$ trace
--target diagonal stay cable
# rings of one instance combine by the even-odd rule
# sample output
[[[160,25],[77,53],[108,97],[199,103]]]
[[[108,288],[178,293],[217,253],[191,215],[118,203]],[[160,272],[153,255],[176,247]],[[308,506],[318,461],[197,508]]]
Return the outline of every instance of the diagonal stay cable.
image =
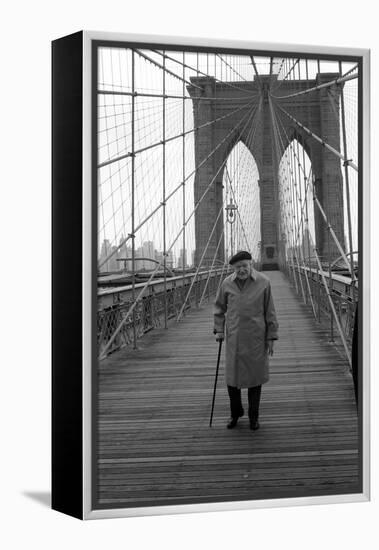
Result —
[[[237,206],[238,208],[238,202],[236,198],[232,183],[232,179],[230,176],[228,168],[226,166],[226,171],[229,182],[230,187],[233,197],[234,202]],[[244,236],[246,244],[249,247],[248,239],[246,233],[243,221],[242,220],[241,215],[239,211],[239,209],[237,209],[237,214],[239,218]]]
[[[186,64],[184,64],[185,68],[187,68],[201,75],[209,78],[213,78],[216,82],[219,82],[228,86],[235,89],[242,91],[242,92],[251,94],[251,90],[247,90],[243,88],[234,85],[228,82],[224,81],[221,80],[215,77],[201,71],[200,70]],[[172,57],[168,56],[157,50],[151,50],[156,53],[161,55],[172,61],[177,63],[183,66],[183,62]],[[198,88],[198,86],[194,85],[191,82],[190,85]]]
[[[289,69],[284,77],[279,81],[278,79],[278,84],[275,88],[275,92],[277,92],[277,91],[280,87],[287,79],[295,69],[296,65],[300,62],[300,58],[297,58],[290,69]],[[283,61],[284,63],[285,59],[283,59]],[[282,64],[283,66],[283,62]]]
[[[219,59],[228,67],[239,77],[243,80],[243,81],[248,82],[245,78],[228,63],[223,57],[218,54],[216,54]],[[226,82],[224,81],[222,82],[226,84],[228,82]]]
[[[326,83],[321,84],[295,93],[282,96],[278,96],[276,95],[270,94],[272,98],[279,99],[287,99],[295,97],[306,94],[323,89],[324,88],[328,88],[334,85],[338,85],[347,81],[353,80],[358,78],[358,74],[351,74],[346,76],[340,77]]]
[[[225,198],[220,208],[217,216],[215,220],[210,234],[207,241],[206,246],[205,246],[196,271],[195,275],[192,280],[184,301],[177,317],[178,322],[181,318],[191,292],[194,284],[200,271],[200,270],[205,254],[207,251],[213,235],[225,205]]]
[[[259,74],[254,57],[255,56],[250,56],[251,61],[257,78],[257,82],[260,88],[262,89],[263,85],[262,84],[261,76]]]
[[[286,111],[279,105],[276,106],[289,118],[299,127],[307,133],[311,137],[321,144],[322,146],[326,148],[336,156],[340,158],[346,165],[351,166],[354,170],[358,171],[358,166],[351,161],[353,160],[348,159],[342,154],[331,146],[324,140],[315,134],[296,119]]]
[[[211,125],[222,120],[226,118],[234,115],[240,111],[249,107],[254,101],[250,101],[234,111],[223,116],[203,124],[185,132],[180,133],[167,139],[161,140],[145,147],[139,149],[133,152],[128,152],[120,156],[103,162],[98,165],[98,169],[102,168],[106,166],[125,159],[129,158],[133,155],[136,155],[159,146],[166,144],[172,141],[183,137],[194,132]]]
[[[213,257],[212,262],[206,282],[201,297],[199,301],[199,307],[201,307],[210,279],[211,274],[214,270],[214,266],[221,243],[225,235],[225,227],[224,227],[221,233],[215,252]],[[224,200],[223,207],[225,206],[225,202]]]
[[[150,57],[140,51],[140,50],[136,49],[134,51],[140,56],[151,63],[180,81],[184,81],[185,83],[201,90],[203,89],[201,87],[191,83],[191,82],[184,79],[180,76],[172,71],[171,71]]]

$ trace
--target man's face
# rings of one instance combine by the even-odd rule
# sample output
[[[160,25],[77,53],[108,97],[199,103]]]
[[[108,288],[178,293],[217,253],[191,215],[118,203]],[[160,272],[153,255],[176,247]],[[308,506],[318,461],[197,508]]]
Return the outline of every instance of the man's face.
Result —
[[[241,260],[233,264],[234,272],[235,272],[238,279],[244,280],[248,278],[250,276],[251,272],[251,261],[249,260]]]

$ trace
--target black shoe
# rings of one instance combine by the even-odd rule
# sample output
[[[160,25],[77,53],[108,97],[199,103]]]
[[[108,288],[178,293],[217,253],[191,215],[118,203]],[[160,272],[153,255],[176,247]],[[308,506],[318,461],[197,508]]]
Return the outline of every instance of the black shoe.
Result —
[[[228,424],[227,422],[227,427],[228,429],[232,429],[237,425],[238,419],[244,415],[244,410],[242,409],[240,414],[236,417],[232,417],[230,418]]]
[[[260,426],[258,420],[251,420],[250,423],[250,429],[254,431],[258,430]]]

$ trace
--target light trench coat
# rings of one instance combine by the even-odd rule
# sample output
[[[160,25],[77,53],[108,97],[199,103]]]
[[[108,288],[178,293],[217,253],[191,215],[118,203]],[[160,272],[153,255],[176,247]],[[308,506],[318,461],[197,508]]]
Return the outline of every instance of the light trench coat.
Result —
[[[226,352],[225,371],[227,385],[242,388],[257,386],[266,383],[269,379],[269,367],[267,347],[267,340],[278,339],[278,324],[271,292],[270,280],[263,274],[253,269],[241,291],[235,281],[236,273],[226,277],[220,286],[214,305],[214,330],[218,333],[225,333]]]

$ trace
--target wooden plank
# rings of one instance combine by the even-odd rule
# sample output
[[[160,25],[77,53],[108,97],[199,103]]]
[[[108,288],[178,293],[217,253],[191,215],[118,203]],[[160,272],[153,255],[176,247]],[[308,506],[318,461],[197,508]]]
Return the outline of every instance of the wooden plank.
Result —
[[[171,322],[169,330],[159,329],[152,331],[139,341],[139,350],[126,349],[109,357],[99,365],[97,477],[99,504],[108,506],[165,504],[303,496],[319,494],[339,494],[360,492],[358,440],[358,426],[352,381],[346,361],[335,346],[329,342],[324,329],[316,323],[308,307],[301,303],[281,272],[269,272],[280,328],[280,340],[276,343],[274,356],[270,363],[270,381],[263,387],[260,414],[261,429],[254,433],[249,430],[247,417],[242,417],[234,430],[225,430],[229,410],[222,360],[213,427],[208,427],[217,352],[217,345],[212,334],[213,324],[211,304],[187,314],[179,324]],[[247,391],[243,390],[243,402],[247,414]]]

